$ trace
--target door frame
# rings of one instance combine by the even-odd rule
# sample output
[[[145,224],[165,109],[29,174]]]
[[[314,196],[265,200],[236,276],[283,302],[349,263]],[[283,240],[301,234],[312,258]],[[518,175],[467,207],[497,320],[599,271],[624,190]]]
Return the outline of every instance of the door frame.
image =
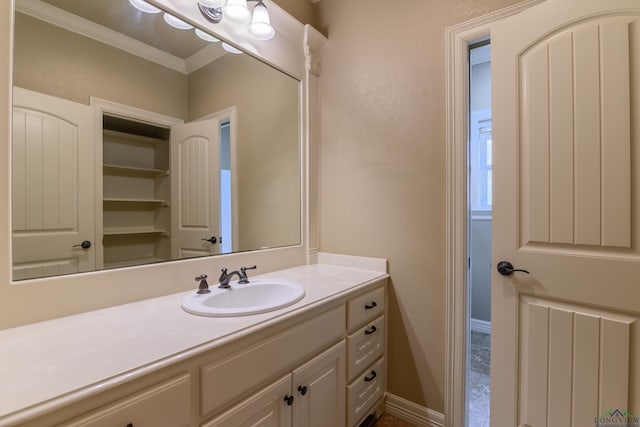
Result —
[[[231,171],[232,203],[232,251],[239,246],[238,209],[238,197],[237,190],[238,186],[237,141],[238,117],[236,104],[207,115],[198,118],[192,121],[199,121],[209,119],[216,119],[220,121],[228,120],[230,124],[230,149]]]
[[[465,423],[467,403],[466,396],[467,350],[469,317],[467,277],[467,259],[468,255],[467,232],[468,203],[467,198],[467,171],[469,68],[469,45],[479,40],[490,38],[492,23],[521,12],[545,0],[526,0],[517,4],[447,28],[445,32],[446,120],[446,315],[445,334],[446,338],[445,359],[445,425],[449,427],[464,427]]]

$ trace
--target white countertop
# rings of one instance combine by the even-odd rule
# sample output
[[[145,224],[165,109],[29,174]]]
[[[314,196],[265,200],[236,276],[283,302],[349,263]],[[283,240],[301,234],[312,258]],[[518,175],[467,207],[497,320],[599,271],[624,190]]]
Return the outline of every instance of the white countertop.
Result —
[[[305,297],[294,305],[272,312],[248,316],[221,318],[195,316],[182,310],[180,304],[187,292],[179,293],[0,331],[0,426],[9,425],[19,419],[53,409],[108,387],[145,374],[188,357],[208,350],[299,313],[304,310],[332,300],[386,276],[384,272],[329,265],[315,264],[255,276],[255,278],[277,278],[297,282],[305,288]]]

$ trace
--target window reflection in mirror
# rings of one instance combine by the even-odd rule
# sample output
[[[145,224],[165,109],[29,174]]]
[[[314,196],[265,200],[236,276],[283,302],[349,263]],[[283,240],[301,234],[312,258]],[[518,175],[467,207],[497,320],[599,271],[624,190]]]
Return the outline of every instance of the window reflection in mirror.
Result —
[[[218,43],[201,40],[193,30],[179,30],[166,25],[160,14],[146,14],[132,8],[128,0],[101,2],[78,0],[17,1],[15,14],[12,209],[14,280],[33,278],[208,255],[300,244],[300,200],[299,81],[245,54],[228,54]]]

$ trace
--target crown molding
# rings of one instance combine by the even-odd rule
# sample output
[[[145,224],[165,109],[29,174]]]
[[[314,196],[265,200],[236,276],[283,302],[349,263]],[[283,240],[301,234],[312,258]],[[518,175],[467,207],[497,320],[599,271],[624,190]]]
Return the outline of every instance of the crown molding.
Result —
[[[186,75],[218,59],[226,54],[220,43],[211,43],[184,60],[183,59],[106,27],[38,0],[16,0],[15,10],[22,13],[51,24],[116,48]]]
[[[17,11],[100,42],[174,70],[184,74],[188,73],[185,61],[180,58],[101,25],[38,0],[16,0],[15,9]]]

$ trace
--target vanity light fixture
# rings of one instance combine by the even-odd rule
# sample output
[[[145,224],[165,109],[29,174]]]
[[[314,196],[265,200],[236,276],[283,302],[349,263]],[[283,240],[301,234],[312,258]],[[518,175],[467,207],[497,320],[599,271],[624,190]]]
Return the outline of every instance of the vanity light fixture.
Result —
[[[182,20],[170,14],[166,13],[165,12],[163,17],[165,22],[169,25],[177,29],[185,30],[189,30],[193,28],[193,26]]]
[[[243,25],[249,24],[249,31],[256,39],[263,40],[268,40],[274,37],[275,31],[270,22],[270,18],[266,7],[263,0],[197,0],[199,10],[208,21],[214,23],[220,23],[223,17],[236,24]],[[252,14],[247,5],[247,1],[257,2],[254,8]]]
[[[137,9],[142,12],[147,13],[151,13],[153,14],[158,13],[162,12],[160,11],[162,10],[150,4],[143,0],[129,0],[130,4]]]
[[[248,24],[249,33],[257,40],[268,40],[274,37],[275,31],[270,22],[270,17],[263,0],[196,0],[199,9],[203,15],[209,22],[218,23],[223,19],[223,14],[231,22],[242,25]],[[192,25],[168,13],[164,13],[163,19],[169,25],[177,29],[186,30],[194,29]],[[144,0],[129,0],[131,5],[142,12],[155,14],[163,11]],[[219,39],[199,29],[195,29],[196,36],[208,42],[219,42]],[[243,52],[224,42],[222,47],[229,53],[239,54]],[[247,6],[247,1],[257,2],[252,13]]]

